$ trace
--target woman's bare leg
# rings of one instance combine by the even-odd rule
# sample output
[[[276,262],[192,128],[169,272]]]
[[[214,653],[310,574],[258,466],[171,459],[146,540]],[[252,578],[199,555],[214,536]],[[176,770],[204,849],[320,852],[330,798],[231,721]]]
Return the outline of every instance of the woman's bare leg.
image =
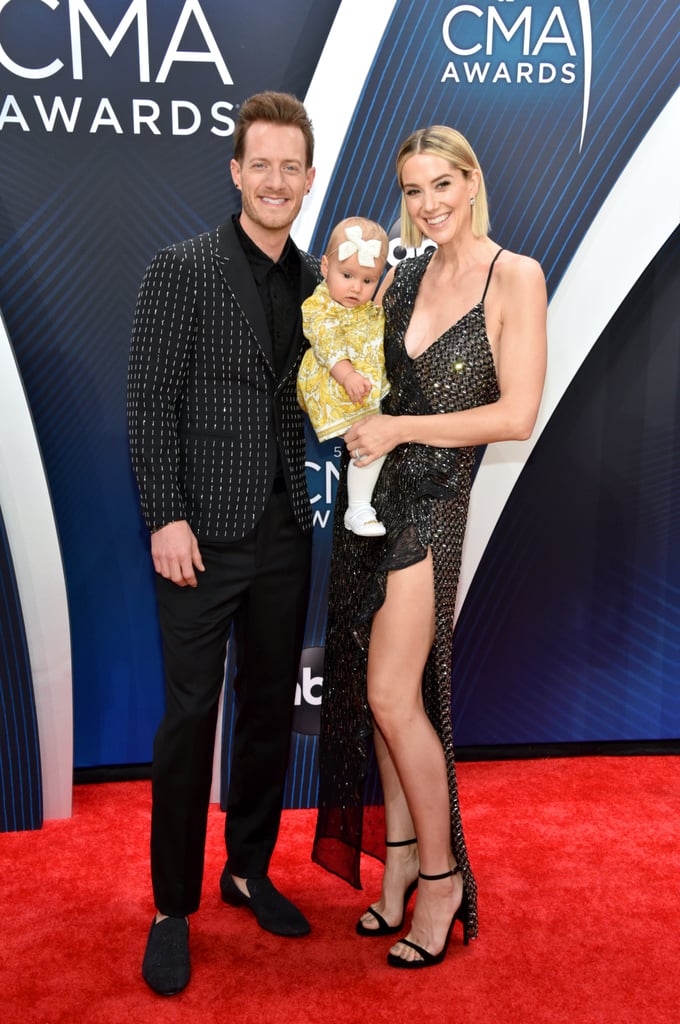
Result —
[[[432,558],[430,553],[416,565],[389,574],[385,602],[373,618],[368,661],[368,700],[384,745],[377,748],[385,792],[388,839],[409,838],[393,834],[393,829],[404,827],[408,820],[404,805],[413,823],[418,841],[420,868],[424,874],[440,874],[455,865],[450,844],[450,805],[445,758],[441,743],[424,709],[422,698],[422,674],[434,637],[434,588]],[[427,882],[420,886],[409,939],[433,953],[438,953],[443,946],[452,917],[462,897],[462,880],[458,875],[436,882]],[[398,943],[392,950],[405,959],[418,959],[418,953]]]
[[[417,877],[419,866],[417,844],[387,848],[380,900],[371,905],[390,926],[397,926],[401,922],[404,908],[404,897],[407,889]],[[383,789],[385,807],[386,837],[389,842],[399,842],[415,838],[416,832],[401,784],[385,742],[379,730],[375,727],[374,734],[375,751]],[[360,920],[366,929],[378,930],[378,922],[372,914],[366,912]]]

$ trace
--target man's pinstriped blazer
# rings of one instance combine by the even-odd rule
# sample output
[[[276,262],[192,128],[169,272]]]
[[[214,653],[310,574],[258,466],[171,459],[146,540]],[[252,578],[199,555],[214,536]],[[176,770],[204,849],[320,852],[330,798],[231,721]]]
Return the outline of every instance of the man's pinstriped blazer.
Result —
[[[278,379],[273,367],[272,344],[256,285],[231,220],[216,229],[159,251],[149,265],[141,285],[135,313],[128,377],[128,419],[131,453],[146,524],[151,531],[175,520],[186,519],[199,540],[221,542],[241,539],[257,524],[272,489],[279,448],[286,485],[297,522],[304,532],[311,530],[311,509],[306,485],[303,417],[296,398],[296,375],[306,346],[300,318],[288,363]],[[319,261],[301,251],[301,302],[312,292],[319,279]]]

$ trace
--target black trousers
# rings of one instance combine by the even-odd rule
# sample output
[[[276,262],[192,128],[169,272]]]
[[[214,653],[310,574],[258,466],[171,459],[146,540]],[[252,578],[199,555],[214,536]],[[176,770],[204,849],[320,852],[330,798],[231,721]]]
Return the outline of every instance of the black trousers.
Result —
[[[198,909],[202,885],[206,831],[219,698],[224,678],[226,650],[232,626],[236,652],[235,689],[238,707],[234,734],[225,833],[229,869],[236,875],[251,878],[265,877],[278,833],[289,752],[295,688],[303,640],[310,581],[311,535],[303,535],[294,520],[286,492],[274,492],[257,527],[242,541],[226,544],[199,543],[206,571],[198,574],[198,588],[181,588],[158,576],[157,598],[165,667],[166,711],[154,741],[152,783],[151,869],[156,908],[168,916],[185,916]]]

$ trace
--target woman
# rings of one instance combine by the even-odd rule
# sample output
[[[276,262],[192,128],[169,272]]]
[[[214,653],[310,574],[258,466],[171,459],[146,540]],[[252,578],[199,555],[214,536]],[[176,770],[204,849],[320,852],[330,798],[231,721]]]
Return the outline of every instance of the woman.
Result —
[[[402,194],[402,241],[418,247],[425,236],[437,247],[392,269],[379,293],[385,309],[385,358],[391,389],[382,415],[366,416],[344,435],[348,454],[362,467],[387,454],[374,496],[387,536],[369,544],[341,529],[345,492],[344,481],[339,485],[331,576],[320,753],[320,798],[314,860],[358,885],[360,849],[380,856],[386,851],[381,897],[362,917],[356,928],[361,936],[393,935],[401,929],[408,900],[417,883],[418,893],[410,931],[392,947],[387,960],[394,967],[423,968],[442,961],[455,920],[462,920],[465,941],[477,934],[476,886],[466,851],[459,811],[452,738],[450,676],[454,605],[467,512],[475,446],[501,440],[529,438],[539,409],[546,359],[546,289],[541,267],[532,259],[503,250],[488,237],[488,209],[482,171],[465,137],[447,127],[435,126],[412,133],[398,152],[397,172]],[[367,738],[372,729],[384,796],[384,837],[377,807],[363,809],[363,790],[368,768]]]

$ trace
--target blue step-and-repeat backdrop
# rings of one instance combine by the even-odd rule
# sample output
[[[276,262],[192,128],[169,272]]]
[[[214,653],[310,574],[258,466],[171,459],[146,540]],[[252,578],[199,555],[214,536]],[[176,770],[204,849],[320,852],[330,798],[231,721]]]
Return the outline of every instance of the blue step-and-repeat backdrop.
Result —
[[[394,173],[395,150],[410,130],[432,123],[449,123],[470,138],[484,169],[491,200],[492,238],[543,263],[549,287],[549,370],[539,422],[529,442],[492,445],[482,455],[473,490],[453,649],[455,728],[459,746],[667,739],[680,737],[680,471],[680,351],[677,306],[680,205],[678,11],[675,1],[548,0],[426,0],[229,0],[0,0],[0,656],[0,830],[30,827],[69,813],[72,768],[147,763],[164,696],[148,541],[129,464],[125,418],[125,385],[131,321],[141,274],[157,248],[219,224],[240,205],[229,174],[234,122],[241,100],[264,87],[290,91],[305,100],[315,126],[317,179],[293,233],[298,243],[320,254],[331,226],[344,215],[362,214],[382,222],[397,248],[399,196]],[[316,747],[322,691],[327,571],[339,446],[309,437],[308,481],[315,522],[315,574],[299,682],[287,798],[288,806],[312,806],[316,799]],[[230,656],[213,791],[226,779],[233,714]]]

